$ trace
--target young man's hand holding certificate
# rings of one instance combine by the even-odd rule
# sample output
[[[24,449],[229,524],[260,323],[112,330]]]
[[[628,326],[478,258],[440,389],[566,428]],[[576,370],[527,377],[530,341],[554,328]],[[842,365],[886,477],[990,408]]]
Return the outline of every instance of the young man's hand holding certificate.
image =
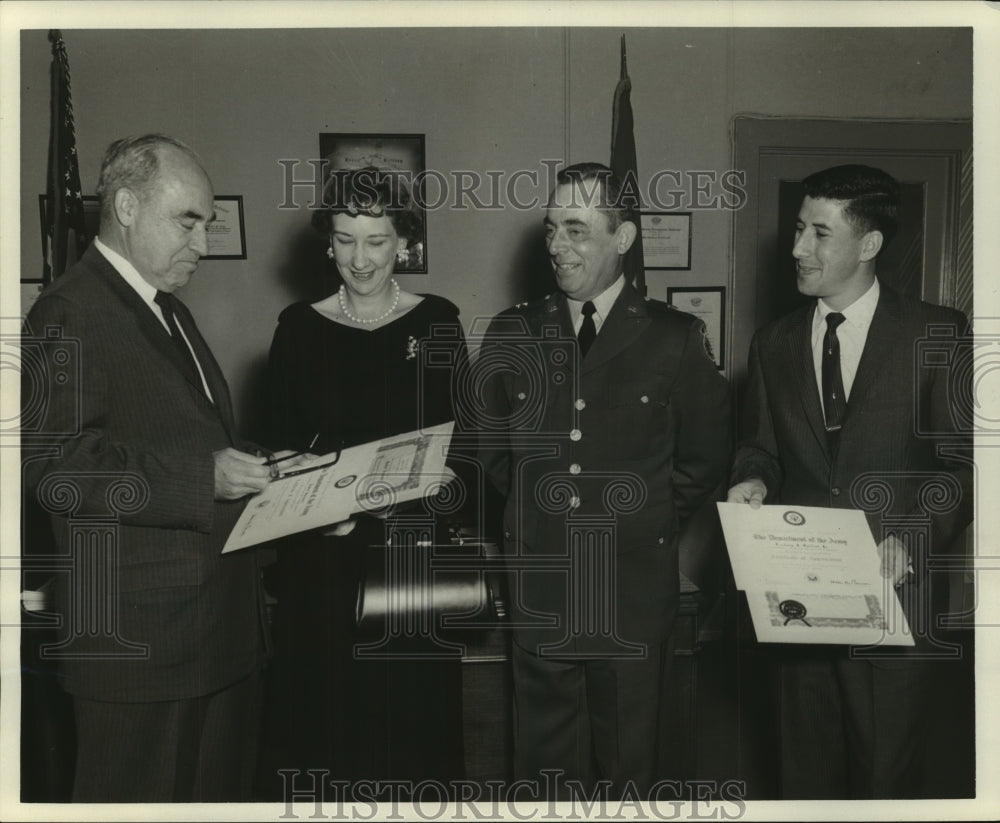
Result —
[[[894,589],[894,575],[883,577],[882,562],[864,513],[858,510],[776,505],[751,506],[744,503],[718,503],[720,518],[738,589],[745,590],[758,641],[763,642],[869,645],[874,644],[913,646],[913,639]]]
[[[354,515],[364,512],[376,513],[391,505],[435,494],[455,476],[445,464],[454,424],[450,422],[436,426],[345,449],[330,455],[311,456],[277,475],[264,490],[249,499],[224,548],[223,553],[244,548],[291,534],[326,527],[334,533],[345,533],[350,527],[344,523]]]

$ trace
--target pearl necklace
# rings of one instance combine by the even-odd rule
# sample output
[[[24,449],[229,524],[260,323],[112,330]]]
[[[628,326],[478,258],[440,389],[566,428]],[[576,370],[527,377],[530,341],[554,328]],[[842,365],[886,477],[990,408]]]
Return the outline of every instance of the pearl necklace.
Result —
[[[346,301],[346,290],[344,285],[341,285],[338,294],[339,303],[342,313],[350,320],[361,325],[370,325],[378,323],[389,317],[396,309],[398,305],[400,294],[400,288],[395,278],[392,278],[394,293],[393,301],[389,308],[383,313],[377,316],[369,318],[358,317],[349,310]]]

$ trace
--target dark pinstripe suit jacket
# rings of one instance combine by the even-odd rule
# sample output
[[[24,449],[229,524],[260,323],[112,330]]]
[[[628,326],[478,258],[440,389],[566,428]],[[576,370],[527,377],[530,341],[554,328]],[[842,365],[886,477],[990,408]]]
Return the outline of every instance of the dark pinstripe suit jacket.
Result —
[[[876,543],[893,527],[927,526],[923,548],[943,553],[971,521],[973,509],[973,481],[969,419],[960,409],[968,401],[971,372],[962,367],[971,352],[968,339],[961,340],[969,325],[963,313],[902,296],[882,284],[879,299],[853,385],[835,455],[827,444],[811,345],[814,302],[760,329],[750,344],[748,390],[741,408],[741,432],[731,483],[758,475],[768,486],[767,503],[865,509]],[[926,585],[925,553],[917,551],[913,559],[918,563],[916,585]]]
[[[24,431],[24,477],[27,488],[50,513],[58,551],[77,560],[75,571],[57,574],[56,606],[62,612],[68,645],[57,652],[67,691],[92,699],[138,701],[177,699],[208,694],[248,674],[262,663],[264,642],[259,575],[254,552],[219,553],[243,503],[214,501],[214,452],[237,443],[227,383],[187,309],[181,306],[177,315],[204,371],[214,404],[187,375],[167,331],[151,310],[92,245],[77,264],[43,293],[28,315],[29,331],[38,339],[58,329],[79,369],[79,379],[49,380],[44,387],[45,408],[32,432]],[[90,556],[102,571],[108,547],[86,533],[114,534],[111,576],[86,572],[82,558]],[[54,443],[59,451],[34,448],[38,442]]]

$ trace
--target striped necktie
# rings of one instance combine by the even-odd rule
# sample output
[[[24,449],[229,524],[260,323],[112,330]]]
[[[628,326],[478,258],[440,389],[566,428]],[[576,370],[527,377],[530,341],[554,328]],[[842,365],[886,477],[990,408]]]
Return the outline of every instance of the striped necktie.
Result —
[[[822,379],[825,425],[828,433],[838,432],[841,428],[846,411],[846,400],[840,362],[840,347],[836,329],[846,319],[842,313],[832,312],[826,315],[827,329],[823,342],[822,365]]]

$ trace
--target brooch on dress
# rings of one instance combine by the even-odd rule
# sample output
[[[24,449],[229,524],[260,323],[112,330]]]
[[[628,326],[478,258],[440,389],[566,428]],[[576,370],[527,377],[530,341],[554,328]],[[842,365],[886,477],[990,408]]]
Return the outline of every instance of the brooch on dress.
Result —
[[[406,359],[410,360],[415,358],[419,343],[413,336],[409,336],[406,347]]]

